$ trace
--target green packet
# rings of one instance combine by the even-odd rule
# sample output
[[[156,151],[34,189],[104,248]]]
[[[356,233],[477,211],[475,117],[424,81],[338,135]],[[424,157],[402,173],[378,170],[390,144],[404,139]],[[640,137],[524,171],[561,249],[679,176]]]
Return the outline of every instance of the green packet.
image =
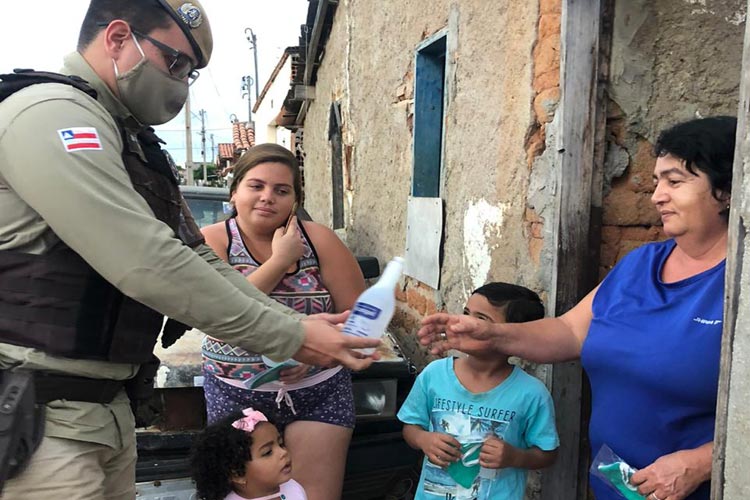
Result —
[[[619,492],[621,496],[627,500],[645,500],[645,497],[638,492],[636,487],[630,483],[630,478],[637,471],[618,456],[605,444],[601,448],[594,459],[591,468],[591,473],[601,479],[612,488]]]
[[[244,383],[245,387],[248,389],[254,389],[265,384],[279,380],[283,370],[294,367],[299,364],[291,360],[269,368],[259,373],[255,376]]]
[[[449,464],[446,470],[450,477],[465,489],[471,487],[480,471],[479,456],[483,442],[478,443],[472,443],[462,444],[461,451],[461,459]]]

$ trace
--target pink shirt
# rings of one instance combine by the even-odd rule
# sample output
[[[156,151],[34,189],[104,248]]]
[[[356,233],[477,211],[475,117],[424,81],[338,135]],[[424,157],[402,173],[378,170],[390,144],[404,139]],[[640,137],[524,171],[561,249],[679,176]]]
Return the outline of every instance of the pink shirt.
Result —
[[[258,497],[250,499],[241,496],[234,492],[231,492],[224,500],[273,500],[277,499],[284,500],[308,500],[305,491],[299,483],[292,479],[287,482],[280,485],[280,492],[272,495],[262,497]]]

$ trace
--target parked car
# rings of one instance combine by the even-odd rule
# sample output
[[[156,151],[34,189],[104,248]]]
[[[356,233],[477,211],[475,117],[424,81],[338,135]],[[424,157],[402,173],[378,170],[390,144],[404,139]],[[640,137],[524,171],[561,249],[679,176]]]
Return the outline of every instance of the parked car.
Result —
[[[202,227],[215,223],[226,218],[230,211],[229,202],[229,191],[227,188],[196,186],[189,186],[181,185],[180,188],[198,225]]]
[[[406,444],[401,435],[401,425],[394,416],[414,383],[414,368],[404,356],[392,335],[386,334],[380,353],[382,358],[365,371],[353,373],[356,425],[348,455],[343,495],[343,500],[411,499],[415,488],[421,455]],[[205,426],[205,407],[202,384],[200,345],[204,334],[195,329],[186,333],[176,344],[165,350],[158,345],[155,352],[162,361],[155,383],[155,394],[149,402],[138,409],[138,459],[136,477],[138,485],[138,498],[142,500],[192,500],[194,493],[189,477],[188,454],[193,438]],[[214,223],[226,217],[228,190],[223,188],[182,186],[183,194],[197,222],[202,226]],[[370,257],[357,257],[366,279],[376,279],[380,271],[377,259]],[[303,208],[297,215],[301,218],[310,220]]]

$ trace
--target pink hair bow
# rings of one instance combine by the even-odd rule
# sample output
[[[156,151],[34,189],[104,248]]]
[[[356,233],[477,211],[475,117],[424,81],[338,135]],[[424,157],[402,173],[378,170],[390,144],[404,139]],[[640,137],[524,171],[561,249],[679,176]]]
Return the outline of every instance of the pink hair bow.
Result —
[[[235,428],[249,433],[253,431],[256,425],[260,422],[267,422],[268,420],[264,414],[251,408],[248,408],[243,410],[244,417],[233,422],[232,425]]]

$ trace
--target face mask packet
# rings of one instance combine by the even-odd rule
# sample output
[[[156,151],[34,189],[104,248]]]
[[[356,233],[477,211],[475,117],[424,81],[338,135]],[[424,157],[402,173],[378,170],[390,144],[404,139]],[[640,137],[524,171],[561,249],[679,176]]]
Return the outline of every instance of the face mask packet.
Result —
[[[616,454],[605,443],[597,453],[592,462],[590,470],[591,474],[597,477],[614,490],[619,493],[620,497],[629,500],[645,500],[645,497],[638,493],[637,488],[630,483],[630,478],[637,471]]]
[[[453,480],[458,484],[465,488],[471,487],[480,471],[479,460],[479,456],[482,446],[482,442],[477,443],[470,443],[462,444],[461,451],[461,459],[448,465],[446,470]]]

